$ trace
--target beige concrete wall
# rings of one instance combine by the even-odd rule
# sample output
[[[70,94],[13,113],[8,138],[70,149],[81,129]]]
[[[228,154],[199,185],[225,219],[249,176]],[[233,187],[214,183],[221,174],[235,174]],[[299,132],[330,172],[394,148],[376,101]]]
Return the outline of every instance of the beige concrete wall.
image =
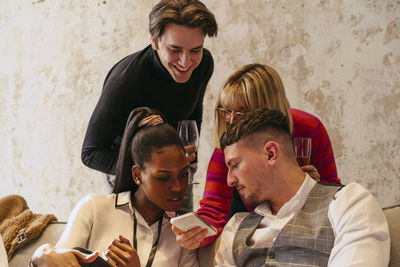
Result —
[[[205,4],[216,14],[220,29],[217,38],[206,40],[206,46],[214,55],[215,69],[205,100],[204,120],[199,153],[199,169],[195,178],[202,183],[195,188],[197,202],[202,193],[206,168],[213,149],[212,134],[215,99],[222,82],[240,66],[252,62],[266,63],[277,69],[282,76],[291,105],[317,115],[325,124],[333,143],[339,174],[345,184],[355,180],[373,192],[382,206],[400,202],[400,0],[352,1],[333,0],[310,1],[226,0],[218,1],[204,0]],[[88,120],[99,97],[105,76],[114,63],[122,57],[147,45],[150,38],[147,31],[148,13],[156,1],[141,0],[129,1],[51,1],[47,0],[19,1],[3,0],[0,4],[0,196],[16,193],[24,196],[32,210],[43,213],[50,212],[65,220],[76,202],[87,193],[107,192],[100,173],[84,167],[80,160],[80,151]]]

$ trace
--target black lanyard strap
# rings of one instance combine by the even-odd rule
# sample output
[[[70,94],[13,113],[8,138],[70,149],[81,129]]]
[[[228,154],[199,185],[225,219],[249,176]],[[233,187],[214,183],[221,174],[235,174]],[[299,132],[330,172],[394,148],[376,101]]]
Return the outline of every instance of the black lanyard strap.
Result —
[[[147,267],[151,267],[155,257],[156,251],[157,253],[157,248],[159,241],[161,233],[163,217],[165,217],[162,215],[159,220],[158,225],[158,231],[155,243],[154,243],[150,252],[146,266]],[[137,252],[137,236],[136,238],[137,232],[137,219],[135,213],[134,214],[134,238],[133,243],[134,241],[134,247]]]

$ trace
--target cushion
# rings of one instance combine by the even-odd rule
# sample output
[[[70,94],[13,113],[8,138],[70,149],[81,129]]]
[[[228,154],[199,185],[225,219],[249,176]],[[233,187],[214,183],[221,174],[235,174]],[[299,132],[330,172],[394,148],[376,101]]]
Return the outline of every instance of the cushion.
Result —
[[[16,251],[9,262],[9,267],[15,267],[28,266],[31,257],[37,248],[42,245],[46,243],[50,243],[55,245],[61,236],[66,226],[66,222],[61,222],[55,221],[57,222],[50,222],[39,237],[31,241],[24,246],[16,250]]]
[[[387,207],[389,208],[384,208],[384,213],[386,217],[389,226],[389,230],[391,242],[390,253],[390,259],[389,266],[392,267],[396,267],[400,266],[400,205],[396,205],[398,206]]]

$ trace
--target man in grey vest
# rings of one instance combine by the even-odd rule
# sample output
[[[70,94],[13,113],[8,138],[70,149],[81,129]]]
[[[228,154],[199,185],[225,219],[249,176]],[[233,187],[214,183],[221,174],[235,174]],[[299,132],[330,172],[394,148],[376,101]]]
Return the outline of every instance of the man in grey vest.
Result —
[[[357,183],[351,183],[345,186],[316,182],[301,170],[295,158],[287,118],[279,111],[263,109],[247,113],[229,127],[221,138],[221,146],[225,154],[225,161],[229,169],[228,176],[228,185],[236,188],[245,203],[252,206],[257,206],[252,213],[238,213],[233,216],[223,230],[218,251],[216,255],[216,266],[387,266],[389,261],[390,241],[387,222],[381,208],[371,193]]]

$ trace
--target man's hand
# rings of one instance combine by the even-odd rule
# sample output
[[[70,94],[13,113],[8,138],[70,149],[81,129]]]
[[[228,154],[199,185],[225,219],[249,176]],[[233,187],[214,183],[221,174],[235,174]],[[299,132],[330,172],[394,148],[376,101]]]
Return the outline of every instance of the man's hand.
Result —
[[[196,156],[195,153],[197,149],[197,147],[193,145],[188,145],[190,146],[185,146],[184,148],[187,155],[187,162],[190,163],[195,160]]]
[[[119,234],[119,240],[115,239],[109,244],[105,254],[107,258],[107,262],[113,267],[117,266],[132,267],[140,267],[140,263],[139,258],[135,249],[133,248],[128,239]]]
[[[301,168],[303,171],[304,172],[309,174],[311,178],[312,178],[317,181],[320,181],[320,176],[317,169],[312,165],[305,165],[307,166],[302,166]]]
[[[180,247],[186,248],[192,250],[197,249],[200,245],[202,241],[205,237],[207,233],[208,229],[202,229],[198,226],[186,232],[184,232],[178,228],[174,226],[172,226],[172,230],[176,235],[176,241],[182,246]]]
[[[91,254],[85,254],[79,251],[72,249],[56,249],[53,245],[49,244],[44,244],[37,249],[31,259],[29,266],[38,267],[42,266],[45,267],[59,267],[64,266],[79,267],[82,265],[79,263],[92,263],[99,255],[98,251]]]

